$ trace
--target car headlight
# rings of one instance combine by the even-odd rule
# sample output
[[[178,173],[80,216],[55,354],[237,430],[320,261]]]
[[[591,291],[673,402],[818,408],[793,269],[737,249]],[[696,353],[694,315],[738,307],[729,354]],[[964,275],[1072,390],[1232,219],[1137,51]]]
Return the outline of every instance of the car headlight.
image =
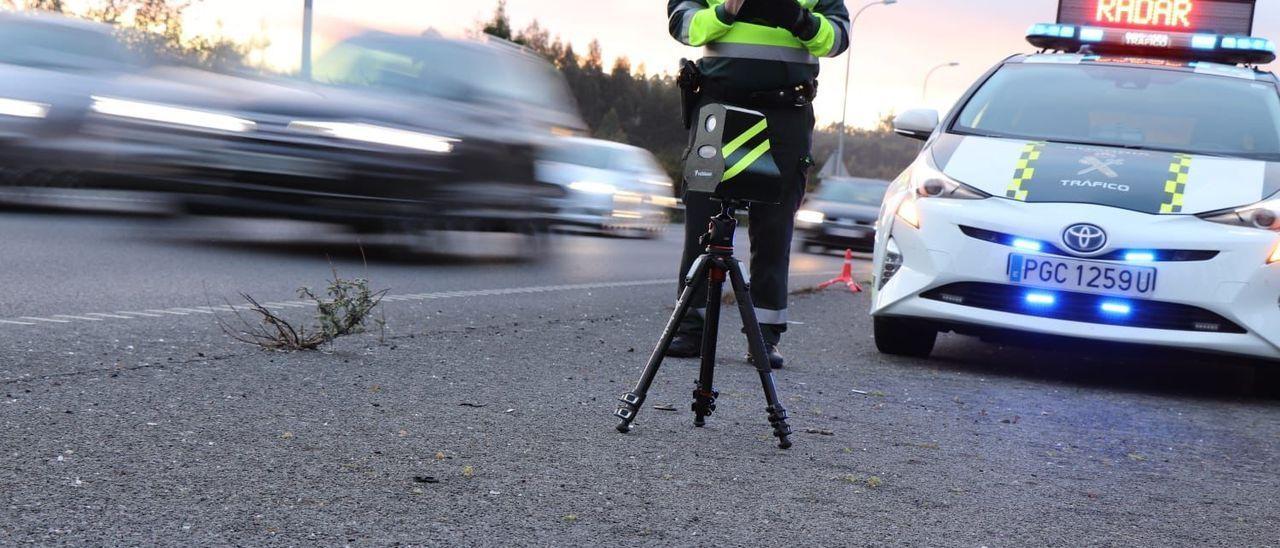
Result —
[[[50,105],[31,101],[5,98],[0,98],[0,116],[5,116],[27,118],[46,118],[50,109]]]
[[[1269,200],[1232,210],[1212,212],[1198,215],[1201,219],[1217,223],[1245,227],[1273,230],[1280,230],[1280,200]]]
[[[796,213],[796,219],[798,222],[810,224],[820,224],[824,222],[826,217],[823,212],[813,210],[801,209]]]
[[[1240,208],[1224,211],[1218,211],[1197,215],[1200,219],[1221,224],[1280,232],[1280,199],[1271,199]],[[1266,261],[1266,265],[1280,262],[1280,242],[1276,243]]]
[[[671,179],[660,179],[656,177],[649,177],[651,178],[640,179],[640,183],[651,184],[656,187],[671,187]]]
[[[613,184],[590,181],[578,181],[568,185],[569,189],[590,194],[602,194],[611,195],[617,193],[617,187]]]
[[[931,162],[926,161],[914,167],[911,174],[912,188],[915,194],[922,198],[936,198],[974,200],[985,199],[991,197],[989,194],[954,180],[949,177],[933,166]]]
[[[254,122],[229,115],[174,106],[128,100],[94,96],[92,99],[91,110],[99,114],[143,121],[192,127],[201,129],[241,133],[253,130],[257,126]]]
[[[909,175],[910,181],[909,190],[899,203],[896,210],[897,216],[918,229],[922,221],[917,200],[931,199],[980,200],[990,198],[989,194],[959,182],[947,176],[926,159],[913,166]]]
[[[443,154],[451,152],[458,139],[444,137],[432,134],[361,123],[309,121],[295,121],[288,125],[291,130],[328,136],[334,138]]]

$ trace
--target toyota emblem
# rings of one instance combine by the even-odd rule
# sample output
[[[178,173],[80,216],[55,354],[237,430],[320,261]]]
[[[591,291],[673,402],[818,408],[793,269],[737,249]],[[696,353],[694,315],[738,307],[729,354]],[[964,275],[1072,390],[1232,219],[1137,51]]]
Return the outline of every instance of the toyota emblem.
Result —
[[[1105,231],[1096,225],[1085,223],[1078,223],[1067,227],[1063,234],[1063,240],[1067,248],[1078,253],[1087,254],[1095,253],[1103,248],[1107,242],[1107,235]]]

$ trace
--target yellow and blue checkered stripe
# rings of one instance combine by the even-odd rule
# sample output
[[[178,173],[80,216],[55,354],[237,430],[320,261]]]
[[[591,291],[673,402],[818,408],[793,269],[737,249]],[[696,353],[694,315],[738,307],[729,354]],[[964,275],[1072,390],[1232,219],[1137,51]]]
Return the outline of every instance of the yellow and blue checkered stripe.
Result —
[[[1166,201],[1160,207],[1160,214],[1176,214],[1182,212],[1184,203],[1184,195],[1189,177],[1193,157],[1186,154],[1175,154],[1169,169],[1169,177],[1163,189],[1168,196]]]
[[[1035,174],[1034,164],[1041,157],[1045,142],[1030,142],[1023,147],[1016,166],[1013,178],[1006,192],[1006,197],[1016,200],[1026,202],[1029,193],[1025,188],[1025,184],[1033,178]]]

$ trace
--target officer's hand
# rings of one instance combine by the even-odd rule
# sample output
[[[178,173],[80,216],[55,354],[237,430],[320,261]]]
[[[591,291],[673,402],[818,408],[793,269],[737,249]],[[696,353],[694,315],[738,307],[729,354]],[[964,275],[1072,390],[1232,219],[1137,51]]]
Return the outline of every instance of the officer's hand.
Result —
[[[746,0],[726,0],[724,4],[725,11],[731,15],[736,17],[739,13],[742,7]]]
[[[802,39],[812,39],[817,32],[817,25],[812,15],[795,0],[751,0],[753,4],[752,11],[759,11],[764,19],[773,26],[789,30],[793,34]]]

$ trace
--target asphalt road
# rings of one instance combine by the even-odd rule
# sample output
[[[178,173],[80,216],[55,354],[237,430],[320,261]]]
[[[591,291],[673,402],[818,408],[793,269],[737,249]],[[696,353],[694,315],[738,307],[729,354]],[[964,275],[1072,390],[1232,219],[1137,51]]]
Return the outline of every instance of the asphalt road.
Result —
[[[4,281],[0,293],[0,544],[152,545],[571,545],[865,545],[1026,546],[1143,545],[1280,546],[1280,402],[1257,391],[1255,363],[1210,356],[1037,340],[1015,348],[945,335],[933,361],[881,357],[870,340],[866,297],[837,290],[796,295],[779,386],[797,431],[795,448],[780,452],[771,442],[755,374],[739,359],[744,347],[731,320],[722,337],[719,408],[705,429],[693,429],[687,408],[697,363],[675,359],[665,366],[631,435],[612,430],[615,398],[632,384],[673,300],[674,235],[653,242],[564,236],[549,243],[537,261],[414,255],[306,224],[9,213],[0,213]],[[311,312],[297,304],[296,286],[322,286],[331,265],[395,296],[384,307],[387,328],[348,338],[322,352],[286,354],[261,351],[230,341],[216,322],[233,316],[215,309],[247,292],[301,323]],[[796,256],[795,287],[801,290],[836,273],[839,257]]]

